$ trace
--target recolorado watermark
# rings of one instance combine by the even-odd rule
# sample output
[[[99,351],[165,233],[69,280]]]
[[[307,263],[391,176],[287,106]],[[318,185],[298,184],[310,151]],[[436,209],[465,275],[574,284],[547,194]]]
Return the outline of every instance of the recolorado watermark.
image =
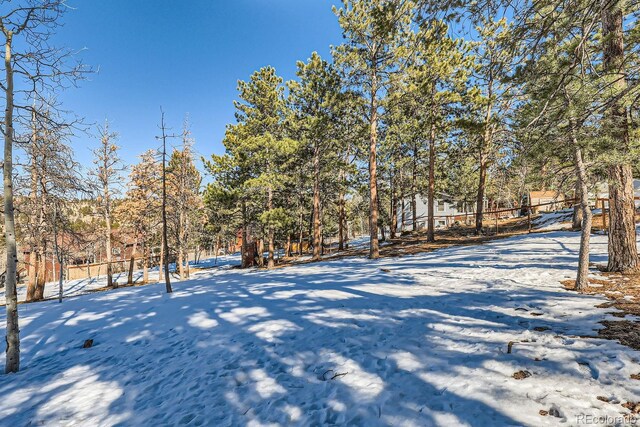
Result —
[[[577,425],[592,425],[615,426],[622,426],[629,425],[631,426],[640,425],[639,419],[635,417],[630,414],[626,415],[620,415],[616,416],[606,415],[597,416],[588,414],[581,414],[576,416],[576,421]]]

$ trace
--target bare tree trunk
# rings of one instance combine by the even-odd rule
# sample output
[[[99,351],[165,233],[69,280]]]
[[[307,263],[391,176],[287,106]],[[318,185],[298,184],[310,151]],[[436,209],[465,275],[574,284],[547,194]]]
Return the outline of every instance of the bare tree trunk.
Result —
[[[609,182],[610,214],[609,244],[608,246],[609,258],[607,270],[618,272],[636,272],[639,266],[635,227],[635,211],[632,168],[627,159],[611,164],[608,169]],[[627,87],[625,76],[624,63],[623,2],[602,0],[603,54],[603,66],[605,72],[610,75],[613,88],[617,94],[623,93]],[[625,156],[629,151],[629,132],[626,111],[623,101],[616,101],[605,114],[605,121],[611,137],[618,145],[615,150]]]
[[[162,159],[162,215],[163,251],[165,256],[164,265],[166,293],[172,293],[172,287],[170,282],[169,263],[168,231],[167,216],[167,205],[166,182],[166,140],[164,120],[164,113],[161,109],[161,125],[163,146]]]
[[[37,200],[38,188],[38,168],[36,144],[37,144],[37,134],[35,108],[32,114],[32,123],[31,160],[31,184],[30,193],[31,207],[30,220],[32,228],[31,232],[28,271],[28,279],[26,299],[27,302],[33,301],[35,297],[37,274],[37,269],[36,248],[39,238],[36,234],[39,234],[40,224],[38,220]]]
[[[178,265],[180,280],[184,280],[186,276],[184,264],[184,251],[181,244],[180,246],[179,244],[178,253],[178,258],[176,261]]]
[[[344,250],[345,246],[346,234],[347,233],[345,225],[346,225],[345,197],[344,191],[342,189],[339,194],[338,209],[338,221],[339,233],[338,250],[340,251]]]
[[[417,173],[418,151],[418,146],[416,141],[414,141],[414,151],[412,172],[411,193],[412,224],[412,231],[416,232],[417,228]]]
[[[33,301],[35,296],[36,280],[36,254],[34,246],[32,246],[29,254],[28,277],[26,299],[27,302]]]
[[[264,238],[260,238],[257,243],[257,249],[258,255],[257,253],[258,259],[258,266],[260,267],[264,267],[264,259],[263,255],[264,251]]]
[[[395,183],[394,174],[391,175],[390,186],[391,197],[390,200],[390,216],[391,220],[390,231],[390,239],[396,239],[396,233],[398,225],[398,221],[397,206],[398,205],[397,194]]]
[[[34,295],[34,301],[41,301],[44,297],[44,293],[46,282],[46,263],[47,265],[46,256],[46,248],[38,247],[36,254],[36,259],[38,268],[36,276],[36,285]]]
[[[13,173],[13,137],[14,133],[13,122],[14,105],[13,100],[14,94],[12,60],[12,32],[9,31],[6,35],[5,50],[5,71],[6,77],[5,98],[4,147],[3,179],[5,232],[6,246],[6,269],[5,286],[6,314],[7,318],[6,327],[6,352],[5,373],[18,372],[20,364],[20,344],[18,318],[16,273],[17,267],[17,251],[14,214]]]
[[[477,194],[476,203],[476,209],[475,234],[482,234],[483,232],[484,199],[485,195],[486,184],[487,168],[486,161],[484,153],[481,153],[480,157],[479,180],[478,190]]]
[[[275,266],[274,256],[275,246],[275,231],[273,225],[269,224],[267,232],[268,244],[268,255],[267,268],[270,269]],[[268,209],[270,212],[273,208],[273,190],[269,187],[268,194]]]
[[[583,221],[583,210],[581,204],[582,197],[581,193],[582,189],[582,184],[578,177],[576,180],[575,194],[574,209],[572,220],[572,229],[576,230],[580,229]]]
[[[149,279],[149,272],[148,274],[149,266],[149,253],[147,241],[143,242],[143,274],[143,282],[144,284],[148,283]]]
[[[136,240],[132,249],[132,251],[130,259],[128,275],[128,279],[127,284],[132,285],[133,283],[133,271],[135,267],[135,258],[137,247],[137,240]]]
[[[401,217],[400,219],[401,223],[401,227],[400,229],[401,233],[405,233],[405,223],[406,219],[405,210],[405,206],[404,193],[403,191],[400,198],[401,208]]]
[[[302,257],[303,251],[303,243],[304,223],[304,215],[302,211],[301,210],[300,217],[300,223],[298,241],[298,255]]]
[[[55,256],[52,256],[52,264],[55,265],[56,260],[58,261],[60,266],[59,273],[59,278],[58,297],[59,303],[62,303],[63,295],[64,264],[64,258],[59,246],[58,241],[57,218],[57,206],[54,202],[53,210],[54,209],[53,225],[54,235],[54,252]]]
[[[322,228],[320,213],[320,161],[319,144],[316,142],[314,149],[313,162],[313,166],[314,170],[313,175],[313,216],[312,220],[313,224],[313,253],[312,260],[319,260],[321,256],[321,238]]]
[[[575,138],[575,132],[571,132],[574,146],[574,154],[577,180],[580,186],[580,206],[582,213],[582,221],[578,268],[576,283],[576,289],[580,291],[586,288],[588,284],[589,262],[589,249],[592,220],[592,213],[589,206],[588,195],[586,168],[584,164],[581,151]]]
[[[484,197],[485,197],[488,162],[488,156],[492,143],[493,135],[491,122],[493,110],[493,103],[489,101],[485,111],[485,125],[480,147],[479,152],[479,182],[476,203],[476,225],[475,234],[482,234],[483,230]],[[493,85],[494,81],[493,72],[490,70],[488,80],[488,98],[491,99],[493,95]]]
[[[165,258],[164,251],[164,236],[161,236],[161,240],[160,255],[158,269],[159,267],[159,272],[158,281],[161,282],[164,280],[164,268],[163,270],[164,262],[164,256]]]
[[[241,268],[247,268],[250,264],[249,259],[247,235],[247,230],[248,226],[246,201],[242,200],[242,219],[241,242],[241,253],[242,251],[241,260]]]
[[[378,115],[377,94],[378,90],[377,81],[377,75],[375,70],[372,75],[371,89],[370,120],[370,136],[369,159],[369,172],[370,204],[369,226],[370,234],[370,244],[369,259],[375,259],[379,258],[378,226],[378,201],[377,178],[377,139]]]
[[[291,256],[291,236],[290,232],[287,236],[287,240],[285,253],[285,257],[290,258]]]
[[[114,287],[112,267],[112,254],[111,231],[111,220],[110,209],[108,205],[109,202],[107,201],[109,192],[108,186],[104,188],[105,193],[104,194],[106,207],[105,208],[105,219],[106,229],[105,233],[106,245],[106,251],[107,273],[107,287]],[[117,287],[117,282],[114,286]]]
[[[429,166],[428,189],[428,216],[427,239],[428,242],[435,242],[435,221],[434,214],[435,192],[435,142],[436,134],[435,123],[432,122],[430,131],[429,150]]]

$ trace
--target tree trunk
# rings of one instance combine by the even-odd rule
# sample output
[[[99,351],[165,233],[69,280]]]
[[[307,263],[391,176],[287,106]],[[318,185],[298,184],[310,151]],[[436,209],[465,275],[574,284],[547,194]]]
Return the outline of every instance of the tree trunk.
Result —
[[[178,252],[178,257],[177,262],[179,269],[179,275],[181,280],[184,280],[186,276],[185,277],[184,258],[184,251],[182,245],[179,245]]]
[[[185,229],[184,231],[185,226],[184,221],[184,209],[180,209],[178,222],[179,226],[178,234],[179,238],[178,247],[178,257],[177,261],[180,279],[184,281],[185,277],[184,256],[184,237]]]
[[[164,256],[165,258],[164,249],[165,245],[164,244],[164,235],[162,235],[161,238],[161,246],[160,250],[159,267],[158,265],[159,270],[159,274],[158,279],[161,283],[164,279],[164,268],[163,270],[164,264]]]
[[[608,239],[608,248],[609,258],[607,270],[617,272],[636,272],[639,266],[635,229],[635,210],[632,168],[626,159],[613,164],[608,168],[610,209],[610,221]],[[603,54],[603,69],[609,75],[614,96],[624,92],[627,86],[624,67],[623,10],[621,1],[608,1],[602,0]],[[626,111],[623,100],[617,100],[605,113],[605,125],[609,132],[610,138],[618,144],[613,151],[623,157],[629,152],[629,132]]]
[[[390,203],[390,216],[391,220],[390,231],[390,239],[395,239],[398,225],[398,216],[397,209],[398,205],[397,194],[395,186],[395,182],[393,174],[390,181],[390,190],[391,194]]]
[[[575,138],[575,132],[572,136],[574,147],[574,154],[577,180],[580,187],[580,206],[582,213],[582,222],[579,255],[578,269],[576,281],[576,290],[584,290],[588,284],[589,262],[589,249],[592,220],[592,213],[589,206],[586,169],[583,160],[581,151]]]
[[[338,207],[338,221],[339,233],[338,250],[342,252],[345,248],[345,243],[347,231],[345,226],[346,224],[345,199],[345,195],[343,190],[340,190],[339,196]]]
[[[370,117],[370,136],[369,159],[369,172],[370,204],[369,226],[370,234],[370,244],[369,259],[375,259],[379,258],[379,246],[377,230],[378,230],[378,205],[377,176],[377,137],[378,117],[377,94],[378,90],[377,83],[377,75],[375,71],[372,74],[371,90]]]
[[[242,204],[242,219],[241,242],[241,253],[242,251],[241,260],[241,267],[245,268],[249,267],[252,263],[249,259],[249,251],[247,237],[248,232],[247,229],[248,227],[246,202],[243,199]]]
[[[291,235],[289,232],[287,235],[287,241],[286,245],[285,256],[286,258],[290,258],[291,256]]]
[[[435,123],[431,124],[429,147],[429,166],[428,189],[428,216],[427,239],[428,242],[435,242],[435,221],[434,214],[435,192],[435,140],[436,134]]]
[[[321,238],[322,228],[320,213],[320,158],[319,145],[317,142],[314,147],[313,164],[314,171],[313,174],[313,216],[312,220],[313,226],[313,253],[312,260],[320,260],[321,256]]]
[[[403,179],[402,172],[400,172],[400,181],[399,185],[400,189],[400,206],[401,210],[400,221],[400,230],[401,234],[403,234],[405,230],[405,201],[404,184]]]
[[[133,283],[133,271],[135,267],[135,256],[137,248],[137,240],[136,240],[132,249],[129,266],[128,277],[127,284],[132,285]]]
[[[575,194],[574,199],[576,199],[574,202],[574,207],[572,219],[572,229],[577,230],[581,228],[583,220],[583,210],[581,204],[582,196],[581,194],[583,182],[582,184],[577,176],[576,181]]]
[[[274,257],[275,245],[275,231],[273,225],[269,224],[267,232],[268,244],[268,253],[267,268],[272,269],[275,265]],[[273,208],[273,190],[269,187],[268,196],[268,209],[270,212]],[[259,255],[262,257],[262,254]]]
[[[476,202],[476,215],[475,234],[482,234],[483,232],[484,199],[485,195],[486,183],[487,167],[485,157],[481,152],[480,166],[479,171],[479,182],[477,195]]]
[[[164,274],[166,293],[172,293],[172,288],[170,280],[169,263],[170,254],[168,244],[168,235],[167,212],[167,202],[166,179],[166,140],[164,122],[164,114],[162,111],[162,125],[161,123],[163,144],[162,159],[162,216],[163,250],[165,258],[164,263]]]
[[[106,250],[107,272],[107,287],[114,287],[112,267],[112,255],[111,232],[111,225],[110,210],[108,198],[108,194],[109,190],[106,186],[104,190],[105,192],[105,218],[106,230],[105,234],[106,244]],[[115,283],[115,287],[117,287],[117,283]]]
[[[418,151],[418,146],[416,141],[414,141],[414,152],[412,168],[411,196],[412,222],[412,231],[416,232],[417,228],[417,173]]]
[[[303,243],[304,223],[304,214],[301,210],[300,217],[300,223],[298,241],[298,256],[302,256],[303,252]]]
[[[143,244],[143,284],[144,284],[148,283],[149,279],[148,268],[149,270],[149,255],[148,246],[146,242],[146,240]]]
[[[43,299],[44,295],[46,280],[46,248],[39,247],[36,252],[36,259],[38,268],[36,276],[36,285],[34,295],[34,301],[39,301]]]
[[[5,98],[4,147],[3,180],[5,233],[6,245],[6,257],[5,292],[7,321],[6,326],[6,350],[5,373],[18,372],[20,363],[20,344],[18,318],[16,273],[17,267],[17,251],[14,214],[13,173],[13,137],[14,133],[13,122],[14,107],[13,102],[14,91],[13,82],[12,55],[12,33],[6,34],[5,53],[5,71],[6,77]]]
[[[26,301],[29,302],[34,300],[36,284],[36,258],[35,247],[32,247],[29,254],[28,275],[27,290],[26,297]]]
[[[258,266],[260,267],[264,267],[264,256],[263,258],[264,250],[264,238],[260,238],[257,243],[257,248]]]
[[[484,200],[486,188],[486,182],[489,152],[492,146],[492,142],[493,136],[491,123],[493,110],[493,103],[490,101],[486,107],[485,116],[485,125],[480,147],[479,152],[479,182],[476,203],[476,225],[475,234],[483,234],[483,222]],[[493,72],[490,71],[488,79],[488,93],[487,97],[491,99],[493,95],[493,85],[494,81]]]
[[[37,151],[36,147],[37,141],[36,114],[35,116],[35,109],[32,113],[32,132],[31,151],[31,169],[30,173],[31,177],[30,199],[31,203],[30,221],[32,229],[31,231],[30,248],[28,270],[28,279],[26,301],[29,302],[34,300],[35,294],[37,275],[36,248],[39,238],[38,236],[41,223],[38,220],[37,198],[38,190],[38,173],[39,169],[37,159]]]

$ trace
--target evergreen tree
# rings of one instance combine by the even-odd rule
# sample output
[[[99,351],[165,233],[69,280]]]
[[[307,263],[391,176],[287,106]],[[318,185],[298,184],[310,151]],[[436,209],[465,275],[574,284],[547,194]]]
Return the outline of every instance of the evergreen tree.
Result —
[[[411,26],[415,10],[415,3],[409,0],[387,1],[343,0],[341,9],[334,8],[334,12],[337,16],[346,41],[343,45],[337,47],[334,52],[337,63],[344,68],[349,84],[367,100],[368,105],[364,115],[369,125],[368,140],[369,212],[370,248],[369,258],[379,258],[378,229],[378,218],[379,214],[378,201],[377,155],[380,126],[381,105],[393,75],[399,73],[406,63],[410,50],[408,44],[411,34]]]

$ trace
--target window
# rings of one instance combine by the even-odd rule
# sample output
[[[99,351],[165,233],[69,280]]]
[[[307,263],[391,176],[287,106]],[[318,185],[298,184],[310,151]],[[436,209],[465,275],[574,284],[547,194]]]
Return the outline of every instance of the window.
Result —
[[[445,210],[445,202],[443,201],[438,201],[437,204],[437,211],[440,212],[444,212]]]

